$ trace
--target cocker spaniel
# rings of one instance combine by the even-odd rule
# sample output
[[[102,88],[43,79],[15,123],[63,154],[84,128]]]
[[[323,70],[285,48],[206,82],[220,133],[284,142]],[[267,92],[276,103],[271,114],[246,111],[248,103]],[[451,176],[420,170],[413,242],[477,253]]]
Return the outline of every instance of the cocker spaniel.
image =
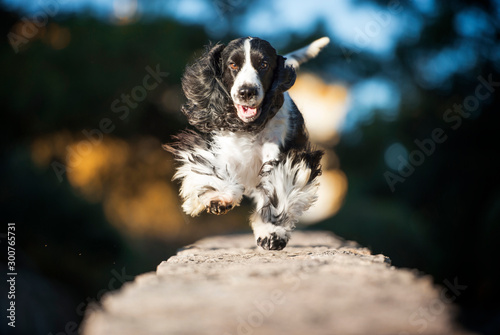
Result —
[[[188,120],[198,131],[184,131],[174,137],[175,142],[163,147],[173,153],[179,165],[173,179],[181,181],[180,195],[183,200],[183,210],[194,217],[203,211],[217,215],[224,214],[240,204],[244,195],[254,199],[256,208],[250,218],[257,245],[268,250],[280,250],[285,247],[300,215],[313,204],[317,197],[318,177],[321,173],[320,160],[324,152],[311,148],[302,115],[286,91],[292,87],[296,78],[295,70],[304,62],[315,57],[330,40],[325,37],[283,57],[267,41],[252,37],[235,39],[226,46],[219,43],[208,47],[203,55],[193,64],[187,67],[182,80],[182,87],[188,101],[181,107]]]

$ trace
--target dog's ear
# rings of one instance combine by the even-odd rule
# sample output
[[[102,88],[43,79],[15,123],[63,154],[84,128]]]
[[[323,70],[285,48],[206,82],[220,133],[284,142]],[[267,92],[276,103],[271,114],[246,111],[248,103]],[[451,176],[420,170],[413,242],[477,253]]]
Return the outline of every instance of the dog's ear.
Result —
[[[285,92],[292,87],[295,82],[296,78],[296,73],[294,68],[290,66],[286,66],[285,63],[286,58],[278,54],[277,59],[277,67],[275,71],[273,84],[272,85],[272,89],[276,87],[275,89],[281,93]]]
[[[283,93],[291,88],[295,82],[296,77],[296,73],[293,67],[285,65],[285,57],[278,55],[277,58],[277,66],[274,72],[273,81],[269,90],[266,94],[263,104],[263,108],[266,112],[267,117],[268,119],[272,118],[276,114],[283,104],[284,100]]]
[[[223,108],[227,105],[228,94],[221,82],[222,70],[222,65],[221,54],[225,47],[223,44],[219,43],[207,46],[205,53],[193,64],[186,68],[182,81],[182,87],[188,102],[182,106],[181,110],[187,117],[189,123],[203,132],[209,132],[214,130],[214,125],[218,123],[218,119],[223,115]]]

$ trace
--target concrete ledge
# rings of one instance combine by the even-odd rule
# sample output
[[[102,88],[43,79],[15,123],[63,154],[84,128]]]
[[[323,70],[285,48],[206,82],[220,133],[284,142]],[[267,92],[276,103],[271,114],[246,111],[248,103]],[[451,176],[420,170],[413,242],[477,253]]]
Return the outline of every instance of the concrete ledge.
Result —
[[[282,251],[263,251],[255,247],[252,235],[248,234],[206,238],[184,248],[175,256],[161,263],[156,271],[139,276],[120,290],[104,295],[101,308],[88,310],[83,326],[83,335],[187,334],[246,334],[401,334],[470,334],[453,325],[453,309],[439,287],[435,287],[428,276],[419,276],[413,271],[391,267],[389,257],[381,255],[371,255],[370,251],[352,242],[346,242],[328,232],[305,232],[295,231],[287,248]]]

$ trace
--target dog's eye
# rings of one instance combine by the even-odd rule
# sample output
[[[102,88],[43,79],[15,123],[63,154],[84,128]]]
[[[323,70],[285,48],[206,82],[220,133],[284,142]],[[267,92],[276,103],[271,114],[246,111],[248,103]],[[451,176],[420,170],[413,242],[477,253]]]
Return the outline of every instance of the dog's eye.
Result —
[[[269,64],[267,62],[263,61],[260,66],[260,69],[264,70],[268,68]]]
[[[230,63],[229,66],[232,70],[238,70],[239,66],[234,63]]]

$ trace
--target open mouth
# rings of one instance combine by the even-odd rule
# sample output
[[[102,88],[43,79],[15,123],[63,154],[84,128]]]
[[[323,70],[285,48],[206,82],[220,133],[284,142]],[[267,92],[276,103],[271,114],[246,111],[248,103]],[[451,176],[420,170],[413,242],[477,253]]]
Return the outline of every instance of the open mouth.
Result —
[[[245,122],[251,122],[255,120],[259,117],[261,110],[260,106],[247,106],[243,105],[235,104],[235,106],[237,110],[237,114],[240,119]]]

